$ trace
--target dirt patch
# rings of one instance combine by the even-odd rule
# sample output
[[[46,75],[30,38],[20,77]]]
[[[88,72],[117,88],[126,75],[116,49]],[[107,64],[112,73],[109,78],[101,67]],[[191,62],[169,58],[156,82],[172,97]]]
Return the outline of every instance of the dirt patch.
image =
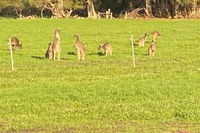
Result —
[[[190,133],[192,132],[183,131],[177,130],[179,131],[174,131],[171,133]]]
[[[53,133],[75,133],[79,131],[78,129],[74,127],[69,127],[71,128],[67,128],[60,131],[56,131]]]
[[[200,133],[200,124],[196,123],[197,124],[187,123],[149,123],[151,124],[143,123],[138,123],[131,121],[118,120],[109,122],[108,121],[102,122],[102,123],[101,127],[97,128],[94,128],[93,129],[92,124],[87,124],[89,125],[88,128],[90,130],[86,130],[82,128],[79,128],[78,131],[97,132],[103,132],[107,133],[114,132],[128,132],[147,133]]]
[[[158,123],[150,124],[146,124],[142,126],[139,127],[144,129],[142,130],[144,131],[151,131],[151,132],[155,131],[163,133],[200,133],[200,124],[196,123],[192,123],[180,122],[168,122],[164,123]]]
[[[152,123],[148,124],[144,123],[138,123],[131,121],[125,121],[121,120],[111,121],[102,120],[99,127],[95,127],[94,123],[87,123],[87,124],[76,127],[71,127],[56,131],[56,129],[53,131],[48,130],[44,129],[29,129],[15,130],[11,130],[6,133],[45,133],[49,132],[56,133],[69,133],[86,132],[97,133],[95,132],[101,133],[99,132],[106,133],[124,132],[128,132],[147,133],[200,133],[200,124],[196,123],[195,124],[189,123],[176,123],[172,122],[160,123]],[[2,125],[3,127],[4,123],[0,123],[0,127]]]

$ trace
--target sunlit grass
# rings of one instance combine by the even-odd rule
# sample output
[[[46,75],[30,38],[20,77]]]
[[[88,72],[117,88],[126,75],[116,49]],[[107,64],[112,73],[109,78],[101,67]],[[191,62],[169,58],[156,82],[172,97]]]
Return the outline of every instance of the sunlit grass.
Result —
[[[139,132],[184,131],[199,131],[200,111],[200,50],[200,21],[196,20],[92,20],[88,19],[78,20],[73,19],[53,20],[46,19],[28,20],[0,19],[0,95],[0,131],[22,131],[26,129],[43,132],[56,131],[67,131],[116,132]],[[139,38],[152,31],[158,31],[164,35],[157,40],[157,50],[154,57],[147,57],[147,49],[150,43],[152,37],[149,36],[145,47],[141,49],[135,44],[136,62],[136,68],[133,68],[131,58],[131,48],[129,40],[132,33],[136,44]],[[48,43],[52,41],[54,29],[59,27],[61,31],[61,44],[62,50],[61,57],[61,61],[51,61],[44,58]],[[87,44],[87,52],[86,61],[78,61],[76,55],[70,54],[75,51],[73,45],[74,42],[73,35],[77,33],[80,34],[81,40]],[[10,58],[8,48],[8,39],[13,36],[18,36],[23,44],[23,49],[14,51],[14,62],[16,71],[11,73]],[[113,56],[106,57],[98,55],[97,46],[106,42],[112,43],[113,49]]]

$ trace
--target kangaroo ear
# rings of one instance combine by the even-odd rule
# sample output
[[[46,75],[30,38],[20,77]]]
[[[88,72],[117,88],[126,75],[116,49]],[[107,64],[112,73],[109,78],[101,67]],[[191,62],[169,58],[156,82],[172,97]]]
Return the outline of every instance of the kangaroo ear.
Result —
[[[98,50],[100,50],[101,46],[102,45],[99,45]]]

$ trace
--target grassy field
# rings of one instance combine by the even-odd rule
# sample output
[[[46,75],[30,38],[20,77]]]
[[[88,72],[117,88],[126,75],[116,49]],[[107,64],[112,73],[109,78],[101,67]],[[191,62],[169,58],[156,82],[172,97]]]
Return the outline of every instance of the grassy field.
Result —
[[[161,132],[200,132],[200,24],[200,20],[92,20],[88,19],[78,20],[52,20],[46,19],[28,20],[0,19],[0,132],[144,132],[148,133]],[[44,59],[44,55],[46,51],[48,43],[52,41],[55,27],[61,29],[61,44],[62,50],[61,57],[61,61],[55,61]],[[152,38],[150,35],[145,47],[140,49],[137,45],[137,42],[140,37],[155,30],[160,32],[164,35],[157,40],[157,50],[154,57],[148,57],[146,52]],[[70,54],[75,51],[73,46],[74,40],[73,35],[77,33],[81,35],[81,41],[86,41],[88,54],[85,61],[78,61],[76,55]],[[23,49],[14,51],[14,60],[16,71],[11,73],[10,62],[10,57],[8,47],[8,39],[14,35],[20,38],[23,44]],[[99,56],[97,51],[98,45],[102,44],[109,41],[113,47],[113,56]],[[132,33],[135,40],[136,68],[133,69],[130,43],[129,38]]]

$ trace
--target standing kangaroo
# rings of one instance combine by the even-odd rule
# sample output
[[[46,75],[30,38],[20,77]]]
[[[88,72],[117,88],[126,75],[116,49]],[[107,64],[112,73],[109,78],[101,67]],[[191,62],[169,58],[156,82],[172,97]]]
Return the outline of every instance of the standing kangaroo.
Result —
[[[150,56],[154,56],[156,49],[156,43],[153,39],[150,46],[148,49],[148,55]]]
[[[145,35],[141,38],[140,38],[138,43],[139,47],[144,47],[147,37],[148,36],[146,32]]]
[[[153,39],[155,42],[157,38],[163,35],[159,33],[160,32],[155,31],[150,33],[153,37]]]
[[[60,60],[61,47],[60,44],[60,34],[59,36],[60,30],[58,29],[56,29],[54,34],[54,38],[52,44],[51,43],[52,53],[52,57],[54,61],[56,59],[56,55],[57,55],[57,59]]]
[[[22,49],[22,44],[18,41],[20,40],[16,37],[12,37],[10,40],[11,45],[10,43],[11,47],[12,45],[12,50],[16,50],[14,49],[16,48]]]
[[[98,50],[103,49],[104,53],[103,51],[104,55],[108,56],[107,55],[109,54],[112,55],[112,48],[111,44],[107,43],[103,44],[105,45],[99,45]]]
[[[75,40],[74,46],[76,49],[77,55],[79,60],[82,60],[80,59],[85,60],[86,53],[85,44],[80,41],[79,38],[80,37],[77,33],[75,36],[74,34]]]
[[[52,44],[50,42],[48,45],[48,48],[45,55],[45,58],[52,59]]]

